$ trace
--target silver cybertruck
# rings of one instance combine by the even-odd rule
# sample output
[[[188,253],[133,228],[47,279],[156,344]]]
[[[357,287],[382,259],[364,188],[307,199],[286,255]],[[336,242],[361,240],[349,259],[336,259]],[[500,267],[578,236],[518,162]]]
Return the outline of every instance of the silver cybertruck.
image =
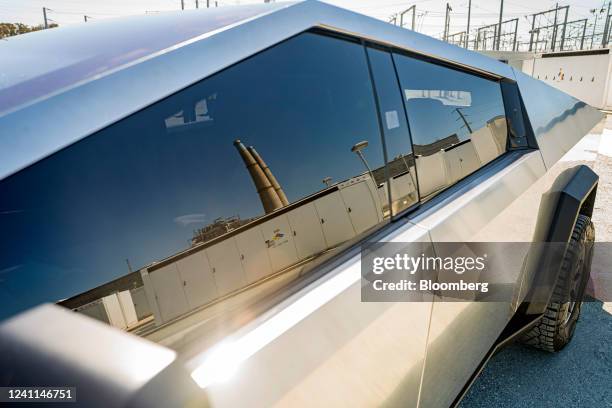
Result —
[[[124,407],[414,406],[441,407],[456,405],[493,353],[514,339],[547,351],[560,351],[572,338],[589,272],[594,233],[591,221],[598,178],[586,165],[562,169],[557,162],[603,118],[601,112],[505,64],[403,28],[316,1],[239,6],[152,15],[45,30],[0,41],[0,383],[4,387],[73,387],[77,406]],[[418,302],[370,302],[361,300],[361,245],[366,242],[420,243],[434,252],[445,242],[563,243],[567,248],[553,277],[542,277],[529,250],[516,257],[520,266],[504,272],[513,296],[504,302],[448,301],[434,293]]]

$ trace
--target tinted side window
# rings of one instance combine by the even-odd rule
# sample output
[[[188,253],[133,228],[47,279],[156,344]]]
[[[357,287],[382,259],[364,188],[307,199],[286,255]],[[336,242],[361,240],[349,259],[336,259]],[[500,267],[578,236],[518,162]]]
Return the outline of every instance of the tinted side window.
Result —
[[[132,298],[143,298],[142,283],[159,298],[157,320],[166,321],[271,274],[296,268],[383,222],[384,190],[383,154],[373,93],[363,46],[307,32],[259,54],[159,102],[0,182],[0,261],[0,319],[44,301],[54,302],[71,297],[62,304],[96,316],[101,311],[92,309],[102,297],[129,289]]]
[[[389,180],[393,215],[410,207],[418,202],[417,179],[415,169],[415,163],[410,140],[410,136],[401,94],[395,71],[391,54],[383,50],[372,48],[367,48],[377,95],[387,153]]]
[[[508,134],[500,83],[484,78],[403,55],[393,54],[405,100],[413,143],[419,181],[420,196],[425,198],[463,178],[505,152]]]

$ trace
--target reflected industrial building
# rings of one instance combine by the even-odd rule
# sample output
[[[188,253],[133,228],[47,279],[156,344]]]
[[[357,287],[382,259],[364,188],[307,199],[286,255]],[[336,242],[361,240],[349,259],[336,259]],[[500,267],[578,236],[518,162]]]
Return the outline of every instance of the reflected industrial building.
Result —
[[[64,204],[40,210],[46,218],[68,223],[79,221],[91,228],[91,221],[108,230],[105,239],[62,237],[59,250],[51,251],[71,260],[73,271],[87,270],[91,274],[73,273],[82,287],[101,276],[115,276],[127,257],[138,267],[125,275],[59,302],[63,306],[127,330],[146,335],[226,299],[260,291],[267,284],[309,273],[321,261],[354,243],[395,216],[400,216],[506,152],[508,131],[500,83],[399,53],[375,48],[361,45],[308,31],[191,86],[106,129],[90,141],[94,147],[82,144],[57,154],[60,162],[108,151],[114,162],[87,160],[86,171],[75,172],[73,184],[59,171],[52,194],[86,197],[67,212]],[[104,188],[83,193],[83,186],[103,174]],[[325,55],[325,61],[306,57],[305,49],[312,55]],[[128,144],[126,134],[137,139]],[[81,234],[81,223],[73,229]],[[83,241],[91,247],[80,249]],[[14,191],[6,196],[19,197]]]
[[[496,157],[505,149],[507,128],[505,116],[497,116],[487,121],[485,126],[474,130],[467,125],[470,138],[462,140],[454,133],[427,145],[414,145],[414,153],[401,154],[391,159],[386,166],[370,169],[367,162],[367,140],[346,149],[347,154],[357,153],[357,159],[363,162],[363,172],[351,178],[334,183],[328,178],[322,189],[314,194],[290,203],[272,170],[253,146],[246,147],[239,139],[233,143],[252,181],[265,213],[260,217],[242,219],[237,215],[216,219],[211,223],[194,231],[190,247],[176,254],[148,265],[126,276],[59,303],[76,311],[123,329],[136,330],[143,334],[188,314],[275,276],[310,264],[323,254],[357,237],[391,216],[415,204],[420,196],[426,198],[469,174]],[[389,207],[389,195],[393,196],[393,207]],[[191,125],[184,123],[172,127]]]

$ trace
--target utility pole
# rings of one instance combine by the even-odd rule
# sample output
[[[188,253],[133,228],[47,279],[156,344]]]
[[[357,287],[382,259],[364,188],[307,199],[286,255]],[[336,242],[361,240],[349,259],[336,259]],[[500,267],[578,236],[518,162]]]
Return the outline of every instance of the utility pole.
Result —
[[[518,51],[518,45],[517,41],[518,37],[518,24],[519,22],[518,17],[515,21],[515,28],[513,46],[513,51]]]
[[[608,43],[608,39],[610,27],[610,1],[608,1],[608,3],[606,19],[603,36],[602,39],[602,47],[605,47]]]
[[[566,9],[565,7],[565,14],[563,26],[560,46],[560,50],[563,51],[565,42],[566,30],[566,28],[568,20],[569,7],[568,5]]]
[[[86,15],[84,15],[84,22],[88,22],[88,16]]]
[[[48,23],[46,9],[47,11],[46,7],[43,7],[42,9],[43,13],[44,23],[44,28],[47,29],[48,27]]]
[[[412,11],[411,29],[414,31],[415,30],[416,6],[417,5],[413,5],[400,13],[400,27],[404,28],[404,18],[403,20],[404,15]]]
[[[591,11],[594,15],[595,16],[593,29],[591,39],[591,43],[590,47],[592,50],[593,46],[594,39],[596,32],[597,23],[598,17],[598,12],[597,14],[598,9],[592,9]],[[603,12],[603,9],[600,11]]]
[[[446,9],[445,22],[443,38],[444,41],[447,42],[449,32],[450,18],[450,11],[452,11],[452,9],[449,3],[446,3]]]
[[[206,7],[209,8],[210,6],[210,0],[206,0]]]
[[[414,32],[415,28],[416,9],[416,5],[414,5],[400,13],[400,27],[404,28],[404,21],[403,19],[404,15],[412,11],[412,15],[411,28]]]
[[[497,32],[497,40],[495,48],[495,50],[499,50],[500,46],[501,38],[502,20],[503,16],[503,8],[504,0],[501,0],[500,9],[499,20]]]
[[[465,44],[465,48],[468,49],[468,45],[470,28],[471,10],[471,0],[469,0],[468,3],[468,11],[467,24],[466,33]]]
[[[460,108],[459,107],[454,109],[457,112],[464,124],[470,134],[474,132],[473,131],[470,125]]]
[[[199,7],[199,0],[195,0],[195,5],[197,10]]]
[[[184,10],[184,0],[181,0],[181,9]]]
[[[557,21],[558,11],[559,7],[557,2],[555,8],[554,21],[553,26],[553,30],[551,44],[551,50],[554,51],[555,49],[557,34]]]
[[[535,24],[536,14],[532,15],[532,25],[530,33],[530,40],[529,47],[529,51],[532,51],[533,41],[533,37],[535,29]],[[537,44],[536,47],[537,49]]]

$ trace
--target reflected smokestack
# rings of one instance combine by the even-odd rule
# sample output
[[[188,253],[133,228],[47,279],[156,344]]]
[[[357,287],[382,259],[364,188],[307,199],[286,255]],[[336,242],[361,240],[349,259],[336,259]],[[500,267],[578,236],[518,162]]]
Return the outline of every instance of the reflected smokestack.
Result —
[[[265,174],[251,153],[245,147],[240,140],[235,140],[234,144],[241,156],[250,174],[261,200],[265,213],[269,213],[283,206],[281,201],[274,188]]]
[[[277,180],[267,165],[252,145],[247,148],[252,155],[268,179],[270,183],[276,192],[281,201],[282,205],[288,205],[289,203],[287,198],[285,194]]]

